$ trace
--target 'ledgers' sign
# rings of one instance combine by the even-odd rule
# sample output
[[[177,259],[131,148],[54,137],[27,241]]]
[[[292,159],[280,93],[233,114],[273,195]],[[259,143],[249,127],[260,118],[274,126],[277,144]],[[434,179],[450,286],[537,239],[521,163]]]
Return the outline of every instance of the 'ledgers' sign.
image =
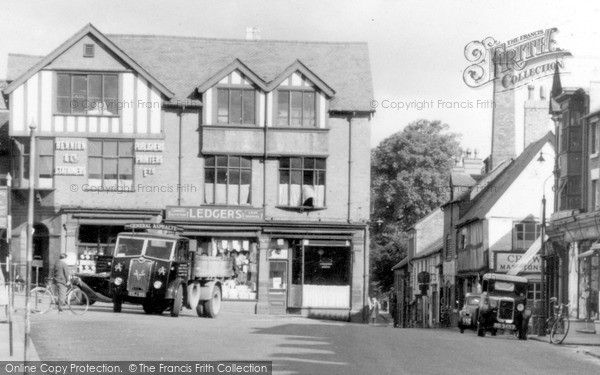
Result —
[[[262,220],[264,216],[263,209],[255,208],[238,207],[234,208],[228,207],[194,207],[166,206],[166,220],[173,220],[196,221],[204,221],[208,220],[219,221],[251,221]]]
[[[523,253],[505,252],[495,252],[496,260],[495,264],[495,268],[496,272],[503,273],[510,271],[519,261],[524,254]],[[523,270],[519,273],[540,273],[541,259],[539,255],[535,255],[523,268]]]

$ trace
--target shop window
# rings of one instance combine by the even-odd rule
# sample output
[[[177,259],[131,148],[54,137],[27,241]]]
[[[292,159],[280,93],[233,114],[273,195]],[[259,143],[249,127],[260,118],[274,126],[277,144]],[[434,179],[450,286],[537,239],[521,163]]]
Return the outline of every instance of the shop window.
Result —
[[[240,300],[257,300],[258,278],[258,244],[251,238],[203,238],[198,241],[198,252],[200,257],[215,257],[223,259],[230,259],[234,274],[233,278],[223,282],[223,299]]]
[[[57,114],[79,114],[113,116],[119,114],[118,107],[118,74],[87,74],[57,73]]]
[[[218,88],[217,109],[217,122],[220,124],[256,124],[256,120],[255,116],[256,108],[255,89],[249,89]]]
[[[589,138],[590,142],[589,146],[590,150],[590,155],[594,155],[598,153],[599,149],[598,139],[599,141],[598,132],[598,122],[594,122],[590,124],[589,131]]]
[[[534,306],[534,302],[540,300],[541,298],[541,287],[539,282],[530,282],[528,286],[527,297],[528,301],[528,305]]]
[[[513,236],[513,249],[517,250],[521,250],[528,249],[539,236],[541,232],[540,225],[535,223],[518,223],[514,225]]]
[[[250,204],[252,172],[251,158],[239,156],[207,156],[205,159],[205,173],[204,192],[205,204],[244,205]]]
[[[133,191],[133,141],[129,140],[89,140],[88,145],[89,152],[88,161],[88,182],[90,186],[117,189],[121,191]]]
[[[600,254],[596,252],[579,259],[578,311],[578,319],[595,320],[599,320],[600,267],[599,269],[600,259]]]
[[[297,207],[325,207],[326,162],[324,158],[296,157],[279,158],[279,196],[278,200],[280,206]]]
[[[294,246],[292,250],[292,284],[290,290],[290,306],[315,307],[332,307],[347,308],[350,304],[350,282],[351,252],[348,246]]]
[[[316,95],[314,91],[294,91],[280,90],[278,91],[277,116],[277,126],[303,127],[316,127]]]
[[[54,158],[54,140],[49,138],[38,138],[36,141],[37,159],[36,161],[37,165],[36,188],[53,188]],[[30,142],[29,138],[21,138],[19,139],[14,139],[12,150],[12,160],[11,175],[13,179],[13,187],[28,187],[29,177]]]

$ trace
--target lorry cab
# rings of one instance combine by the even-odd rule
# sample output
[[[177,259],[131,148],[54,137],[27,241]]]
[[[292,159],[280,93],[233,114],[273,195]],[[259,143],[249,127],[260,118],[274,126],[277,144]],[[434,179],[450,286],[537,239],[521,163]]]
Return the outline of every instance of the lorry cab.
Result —
[[[146,313],[161,313],[167,309],[178,314],[185,294],[182,290],[179,294],[179,287],[185,288],[189,279],[189,273],[192,260],[189,249],[189,239],[173,234],[163,234],[166,226],[160,226],[163,233],[139,232],[123,232],[118,235],[110,275],[110,287],[113,300],[113,310],[120,313],[122,302],[142,304]],[[154,224],[149,229],[157,231],[158,225]],[[141,229],[138,224],[134,229]]]

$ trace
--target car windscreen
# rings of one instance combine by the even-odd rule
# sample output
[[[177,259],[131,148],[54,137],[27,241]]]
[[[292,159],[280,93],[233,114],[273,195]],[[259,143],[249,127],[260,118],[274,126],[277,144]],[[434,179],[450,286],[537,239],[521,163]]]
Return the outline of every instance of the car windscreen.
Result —
[[[470,305],[478,305],[480,300],[480,297],[478,296],[476,297],[469,297],[467,301],[467,304]]]
[[[169,241],[157,239],[148,239],[148,242],[145,253],[145,256],[160,259],[169,260],[171,257],[174,241]]]
[[[116,256],[137,256],[142,254],[143,247],[144,243],[144,239],[135,238],[119,237],[117,244],[117,249]]]

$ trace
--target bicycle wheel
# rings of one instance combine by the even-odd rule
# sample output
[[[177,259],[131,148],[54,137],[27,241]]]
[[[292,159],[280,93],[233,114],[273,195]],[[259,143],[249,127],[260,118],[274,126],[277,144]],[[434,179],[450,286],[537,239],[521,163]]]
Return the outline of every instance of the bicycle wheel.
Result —
[[[569,321],[567,318],[560,316],[554,323],[550,335],[550,341],[554,344],[561,344],[566,337],[569,330]]]
[[[46,312],[50,309],[54,299],[52,294],[47,288],[41,287],[36,287],[30,291],[29,302],[29,308],[31,313],[36,314],[42,314]]]
[[[79,315],[84,314],[88,310],[89,304],[89,300],[86,294],[82,290],[75,286],[67,295],[67,301],[70,311],[74,314]]]

